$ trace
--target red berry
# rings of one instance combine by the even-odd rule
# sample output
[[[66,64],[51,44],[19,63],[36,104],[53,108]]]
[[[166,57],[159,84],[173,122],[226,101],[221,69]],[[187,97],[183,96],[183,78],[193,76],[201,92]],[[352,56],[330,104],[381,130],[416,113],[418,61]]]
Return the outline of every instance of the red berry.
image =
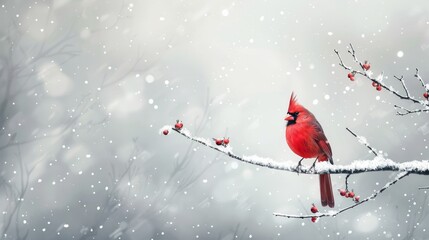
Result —
[[[166,135],[170,134],[169,133],[169,132],[166,128],[164,131],[163,129],[163,134]]]
[[[314,224],[317,220],[317,217],[312,217],[311,220]]]
[[[219,146],[220,145],[222,145],[223,141],[222,139],[214,139],[215,143],[215,144]]]
[[[313,204],[311,208],[311,212],[313,213],[317,213],[318,211],[317,207]]]
[[[377,87],[379,84],[377,82],[373,81],[372,84],[373,87]]]
[[[183,128],[183,123],[180,121],[178,119],[175,125],[175,128],[179,130]]]
[[[348,193],[348,197],[350,198],[354,198],[355,194],[352,190],[351,192]]]
[[[362,66],[366,71],[370,69],[371,66],[370,65],[366,60],[365,62]]]
[[[360,196],[355,196],[354,199],[355,202],[359,202],[360,198]]]
[[[229,138],[225,138],[224,137],[223,142],[225,145],[229,144],[230,141]]]
[[[347,75],[349,79],[353,78],[355,75],[352,73],[348,73],[348,75]]]
[[[341,196],[346,196],[346,190],[342,189],[339,189],[339,192]]]
[[[381,91],[382,89],[381,85],[378,85],[376,88],[377,91]]]
[[[355,77],[353,76],[349,78],[351,79],[349,80],[354,81],[355,79]]]
[[[427,92],[426,91],[423,95],[427,100],[429,97],[429,93]]]

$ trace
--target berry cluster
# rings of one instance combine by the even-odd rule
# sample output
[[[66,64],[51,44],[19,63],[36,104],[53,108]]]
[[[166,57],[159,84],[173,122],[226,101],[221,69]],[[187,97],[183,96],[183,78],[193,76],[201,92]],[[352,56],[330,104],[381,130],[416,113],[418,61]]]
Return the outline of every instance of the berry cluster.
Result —
[[[356,80],[355,79],[355,72],[351,72],[349,73],[348,73],[347,77],[352,81]]]
[[[376,88],[377,91],[381,91],[382,89],[382,88],[381,84],[375,81],[373,81],[372,84],[373,87]],[[355,79],[356,72],[355,71],[351,71],[353,72],[348,73],[347,77],[352,81],[356,80]],[[366,62],[362,65],[362,68],[366,71],[368,71],[369,70],[371,66],[368,61],[364,61]]]
[[[347,77],[352,81],[356,80],[355,79],[356,72],[355,71],[351,71],[353,72],[348,73]],[[368,71],[370,68],[371,67],[369,63],[367,62],[369,61],[365,61],[365,62],[362,66],[362,68],[366,71]],[[381,85],[379,88],[378,85],[379,87],[379,84],[376,86],[378,91],[382,90],[381,89]]]
[[[182,121],[178,120],[177,120],[175,125],[174,126],[175,129],[177,130],[181,130],[183,128],[183,124]],[[169,133],[169,131],[170,130],[166,129],[161,132],[165,135],[168,135]]]
[[[312,206],[310,210],[312,213],[317,213],[318,211],[317,207],[313,204],[312,205]],[[314,215],[311,219],[311,220],[313,223],[317,221],[318,218],[315,216]]]
[[[230,141],[229,138],[218,139],[214,138],[212,139],[214,140],[216,145],[220,146],[223,145],[221,146],[226,146],[228,145]]]
[[[360,198],[360,196],[356,196],[354,192],[352,191],[354,190],[350,191],[343,189],[338,189],[339,192],[341,196],[348,198],[351,198],[353,201],[358,202],[359,202]]]
[[[381,85],[378,83],[374,81],[372,82],[372,86],[376,88],[377,91],[381,91],[382,89]]]
[[[377,91],[381,91],[382,89],[382,87],[380,83],[374,80],[372,81],[372,85]],[[364,71],[368,71],[371,67],[371,66],[368,61],[365,61],[363,65],[362,63],[362,67]],[[351,71],[353,72],[348,73],[347,77],[352,81],[356,80],[355,79],[356,71]],[[423,93],[423,97],[427,100],[429,100],[429,91],[427,91]]]

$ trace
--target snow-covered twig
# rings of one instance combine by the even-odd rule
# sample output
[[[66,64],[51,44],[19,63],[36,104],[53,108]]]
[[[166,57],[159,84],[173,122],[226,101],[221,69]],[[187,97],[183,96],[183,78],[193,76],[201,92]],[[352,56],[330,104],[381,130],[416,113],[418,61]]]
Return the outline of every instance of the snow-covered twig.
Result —
[[[352,131],[348,128],[345,129],[355,137],[357,138],[360,143],[364,145],[376,156],[378,156],[378,155],[374,148],[371,147],[364,137],[360,136],[359,136]],[[350,173],[346,176],[345,181],[345,190],[348,191],[348,180],[352,173]]]
[[[429,112],[429,109],[417,109],[411,110],[404,107],[398,105],[394,105],[394,107],[405,111],[406,112],[397,112],[397,116],[398,115],[402,116],[414,113]]]
[[[365,69],[363,62],[359,61],[356,55],[356,51],[354,49],[352,44],[350,44],[350,48],[348,51],[352,57],[355,62],[360,66],[360,70],[356,70],[344,64],[344,62],[340,55],[338,51],[334,49],[335,54],[336,54],[340,61],[339,65],[345,69],[352,72],[352,73],[361,75],[370,80],[370,81],[379,85],[384,89],[390,92],[399,98],[403,100],[407,100],[413,102],[413,103],[422,105],[424,108],[419,109],[411,110],[406,109],[406,108],[395,105],[395,108],[405,110],[405,112],[397,112],[397,115],[403,116],[412,113],[429,112],[429,102],[424,100],[420,100],[410,95],[410,94],[404,80],[403,76],[400,77],[394,76],[401,84],[403,88],[405,93],[403,94],[396,90],[391,86],[389,86],[382,82],[382,79],[372,77],[372,72]],[[429,87],[425,84],[423,80],[419,74],[419,71],[416,67],[416,74],[413,76],[418,79],[422,86],[425,90],[425,92],[429,92]]]
[[[247,163],[267,168],[303,174],[323,174],[327,173],[334,174],[356,174],[366,172],[393,171],[402,172],[408,172],[412,174],[429,175],[429,160],[416,161],[418,160],[399,163],[382,157],[383,156],[377,156],[371,160],[357,160],[348,165],[334,165],[324,162],[319,162],[314,168],[306,167],[298,167],[297,161],[278,162],[269,158],[261,157],[255,155],[251,156],[239,156],[233,153],[230,146],[225,147],[221,146],[213,145],[210,140],[193,136],[188,130],[184,128],[180,130],[176,129],[171,126],[165,126],[160,130],[170,130],[179,134],[193,141],[213,149],[222,153],[231,158]]]
[[[371,195],[368,197],[364,199],[359,201],[352,205],[341,209],[336,211],[330,211],[322,213],[318,213],[306,215],[292,215],[280,213],[273,213],[274,216],[289,218],[296,218],[303,219],[317,217],[319,218],[324,217],[334,217],[341,213],[351,209],[371,200],[374,199],[381,193],[402,179],[410,174],[409,172],[400,172],[393,180],[389,182],[382,188],[375,192]]]
[[[419,70],[420,69],[416,68],[416,72],[414,76],[415,77],[418,79],[421,84],[423,88],[425,88],[426,91],[429,91],[429,85],[426,85],[423,80],[419,74]]]
[[[417,189],[421,190],[424,190],[429,189],[429,186],[425,186],[427,187],[420,187]]]
[[[348,128],[345,129],[355,137],[357,138],[360,143],[364,145],[376,156],[378,156],[378,155],[374,148],[371,147],[367,141],[365,137],[359,136],[352,131]]]

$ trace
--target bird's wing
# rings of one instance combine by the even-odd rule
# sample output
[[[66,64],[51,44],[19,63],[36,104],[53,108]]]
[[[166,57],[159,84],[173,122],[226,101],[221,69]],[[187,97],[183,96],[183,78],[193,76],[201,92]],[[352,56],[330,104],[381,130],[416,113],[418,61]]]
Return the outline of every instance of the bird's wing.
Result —
[[[332,153],[332,152],[329,142],[326,140],[319,140],[318,143],[319,146],[324,152],[328,157],[329,162],[332,164],[333,164]]]
[[[333,164],[332,153],[331,147],[327,139],[321,126],[319,122],[315,121],[314,125],[315,131],[316,129],[317,134],[315,137],[315,141],[316,141],[318,145],[328,157],[329,162],[332,164]]]

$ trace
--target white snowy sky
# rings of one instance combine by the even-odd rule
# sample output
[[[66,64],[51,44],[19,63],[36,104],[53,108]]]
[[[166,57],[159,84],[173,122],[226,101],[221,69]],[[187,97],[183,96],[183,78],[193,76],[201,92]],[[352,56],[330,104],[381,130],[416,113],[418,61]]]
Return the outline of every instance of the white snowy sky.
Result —
[[[206,138],[229,136],[235,154],[264,156],[278,160],[300,160],[287,146],[284,137],[285,124],[284,119],[290,94],[294,90],[300,102],[313,112],[322,125],[331,144],[335,164],[347,164],[358,159],[372,159],[371,153],[344,129],[348,126],[393,161],[428,160],[428,115],[395,116],[394,103],[413,108],[385,91],[377,92],[368,81],[359,77],[353,82],[349,81],[333,50],[339,50],[346,64],[354,66],[347,52],[347,44],[353,43],[360,60],[369,60],[374,74],[384,73],[384,81],[402,91],[394,75],[405,77],[412,95],[420,97],[423,93],[413,74],[417,66],[423,79],[429,82],[429,4],[426,0],[412,1],[280,1],[176,1],[84,0],[22,1],[2,0],[0,4],[0,102],[10,98],[7,89],[8,76],[14,77],[9,93],[16,93],[1,114],[0,147],[16,140],[41,139],[20,145],[22,161],[32,171],[24,202],[4,239],[16,239],[16,225],[23,235],[28,229],[30,239],[84,239],[89,236],[99,239],[232,239],[234,234],[240,239],[380,239],[429,239],[428,192],[416,188],[429,184],[425,176],[409,176],[371,202],[332,219],[323,219],[315,224],[307,220],[290,220],[272,217],[272,212],[308,213],[312,203],[319,204],[318,177],[300,175],[260,168],[231,160],[175,134],[160,135],[158,129],[179,119],[196,135]],[[20,187],[19,148],[15,145],[1,150],[2,161],[0,190],[3,196],[0,201],[6,219],[15,203],[2,180]],[[366,197],[395,176],[391,172],[352,175],[351,186],[357,194]],[[333,189],[344,187],[344,176],[334,176]],[[336,207],[344,207],[352,203],[336,194]],[[112,183],[126,170],[130,158],[134,164],[117,184]],[[0,221],[0,228],[5,228],[5,221]],[[18,69],[17,75],[6,75]]]

